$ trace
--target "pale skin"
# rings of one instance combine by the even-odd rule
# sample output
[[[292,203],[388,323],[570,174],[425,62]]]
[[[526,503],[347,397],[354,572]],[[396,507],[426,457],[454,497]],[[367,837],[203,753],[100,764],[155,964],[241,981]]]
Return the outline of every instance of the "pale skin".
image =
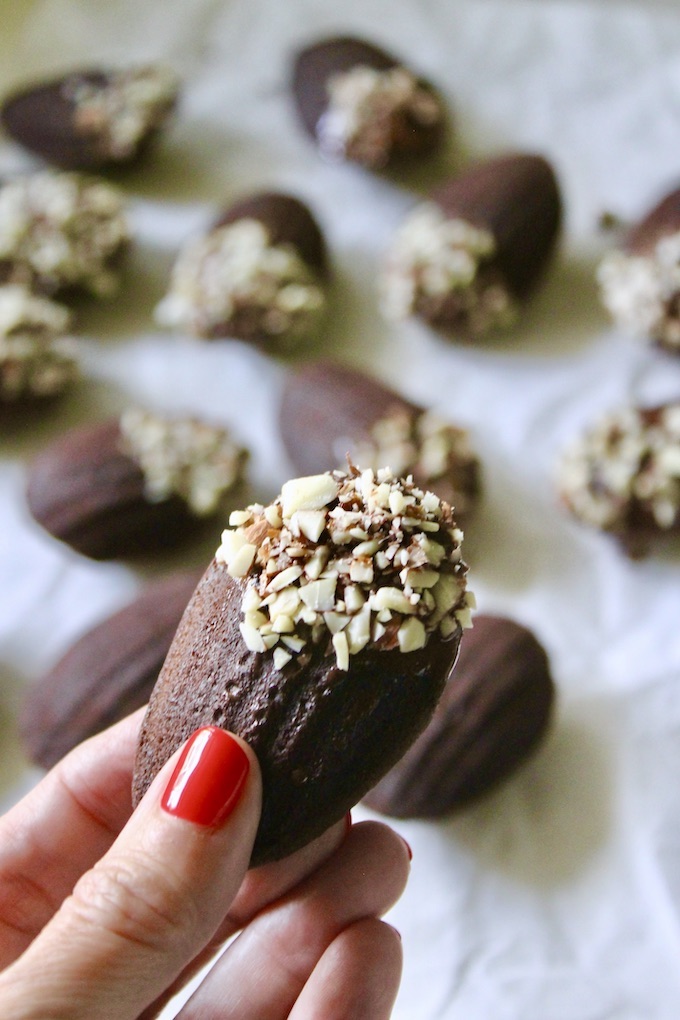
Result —
[[[209,829],[163,812],[159,802],[177,755],[165,766],[133,814],[130,801],[131,772],[141,713],[137,713],[74,750],[0,820],[0,969],[0,1014],[18,1020],[149,1020],[230,935],[240,932],[178,1015],[186,1020],[385,1020],[390,1016],[401,974],[401,945],[397,931],[380,919],[401,894],[409,871],[409,851],[401,838],[385,824],[340,822],[309,846],[285,860],[248,871],[247,866],[259,818],[261,787],[257,761],[247,747],[251,767],[237,806],[221,828]]]

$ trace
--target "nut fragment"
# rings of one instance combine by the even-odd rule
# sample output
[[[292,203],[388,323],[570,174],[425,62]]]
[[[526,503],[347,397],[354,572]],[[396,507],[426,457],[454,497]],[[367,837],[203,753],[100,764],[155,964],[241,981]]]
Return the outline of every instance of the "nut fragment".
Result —
[[[603,303],[615,322],[626,330],[673,353],[680,353],[680,188],[667,195],[624,235],[620,248],[609,253],[598,268],[597,276]]]
[[[350,160],[373,170],[381,170],[404,156],[423,156],[434,150],[442,139],[444,118],[443,105],[431,84],[418,76],[385,51],[354,37],[335,37],[318,42],[302,50],[295,59],[292,87],[299,115],[305,128],[316,141],[321,155],[332,161]]]
[[[496,158],[477,164],[435,191],[430,200],[416,207],[397,232],[387,256],[380,282],[381,307],[386,318],[401,319],[415,315],[443,333],[473,339],[513,322],[520,306],[536,287],[555,246],[561,218],[561,200],[553,168],[540,156],[520,154]]]
[[[0,110],[3,125],[10,136],[26,148],[56,166],[71,170],[97,170],[113,164],[128,163],[136,158],[165,122],[176,104],[179,87],[177,76],[165,66],[152,65],[108,70],[85,70],[73,72],[53,80],[21,89],[5,99]]]
[[[49,398],[59,393],[74,381],[79,375],[75,341],[66,335],[70,322],[70,314],[66,308],[46,298],[41,297],[16,284],[0,285],[0,402],[16,402],[29,398]]]
[[[225,530],[215,560],[244,585],[242,635],[250,651],[266,652],[281,644],[297,655],[307,646],[327,642],[330,636],[339,669],[347,670],[350,658],[369,645],[408,652],[424,647],[434,632],[447,638],[467,625],[473,600],[464,583],[466,568],[459,553],[462,534],[454,523],[449,505],[417,487],[411,479],[399,480],[387,468],[377,471],[351,469],[348,474],[338,471],[288,481],[274,505],[280,526],[270,526],[264,506],[252,505],[234,530]],[[299,514],[309,512],[324,515],[313,527],[318,539],[310,540],[299,525]],[[391,509],[396,495],[400,497],[398,511]]]
[[[225,496],[241,481],[246,455],[223,428],[191,419],[170,419],[134,408],[121,417],[68,431],[43,449],[28,468],[27,499],[32,516],[51,534],[86,555],[99,559],[140,554],[175,545],[198,533],[214,514],[223,509]]]
[[[83,290],[100,297],[111,295],[118,287],[117,261],[130,239],[121,192],[106,183],[78,174],[43,171],[13,181],[0,188],[0,280],[21,284],[49,295],[64,291]]]
[[[231,490],[241,478],[247,455],[245,449],[237,445],[227,430],[195,418],[169,418],[137,407],[126,409],[120,419],[121,447],[139,466],[144,474],[146,498],[151,502],[161,502],[175,495],[180,497],[198,517],[214,514],[219,507],[225,493]]]
[[[282,438],[295,469],[306,474],[345,465],[347,456],[360,467],[376,470],[385,465],[400,478],[411,474],[419,488],[431,490],[455,509],[457,521],[466,516],[476,505],[480,487],[480,466],[467,431],[412,403],[398,393],[366,374],[330,360],[317,360],[288,373],[284,387],[279,416]],[[392,509],[396,512],[402,496],[394,492]]]
[[[263,193],[237,203],[205,235],[190,242],[180,254],[173,269],[169,290],[156,309],[156,317],[161,324],[183,329],[201,337],[210,338],[230,336],[250,341],[283,344],[303,338],[315,327],[325,307],[323,280],[326,270],[325,246],[320,231],[309,210],[298,200],[286,195]]]
[[[457,664],[448,681],[431,721],[404,756],[364,798],[365,805],[385,815],[404,818],[437,818],[460,808],[475,800],[509,777],[537,746],[545,733],[551,717],[555,691],[547,656],[541,645],[529,630],[508,619],[480,614],[475,617],[473,629],[464,636]]]
[[[680,402],[670,403],[649,408],[625,407],[606,415],[565,451],[559,466],[558,489],[561,500],[571,513],[585,523],[612,534],[632,557],[644,555],[653,541],[680,529]]]
[[[263,805],[251,863],[258,864],[287,855],[318,836],[345,813],[396,762],[429,719],[455,661],[459,640],[473,601],[465,586],[466,567],[461,558],[461,532],[454,524],[451,508],[407,479],[394,479],[389,471],[330,472],[336,493],[333,497],[316,478],[287,489],[304,504],[287,518],[279,497],[268,508],[257,504],[239,512],[190,602],[151,697],[141,732],[133,785],[133,800],[138,801],[164,762],[198,725],[219,725],[242,736],[257,755],[263,779]],[[296,514],[321,512],[326,523],[316,543],[295,526]],[[395,515],[389,508],[390,493],[402,493],[406,512]],[[233,567],[245,550],[248,558],[253,559],[246,571]],[[311,501],[330,500],[317,510],[303,509]]]

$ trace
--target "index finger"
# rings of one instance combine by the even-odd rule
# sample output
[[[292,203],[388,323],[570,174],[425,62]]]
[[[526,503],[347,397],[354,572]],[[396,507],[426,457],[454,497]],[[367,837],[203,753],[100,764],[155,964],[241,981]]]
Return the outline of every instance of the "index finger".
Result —
[[[53,768],[38,785],[0,820],[0,966],[5,966],[20,955],[55,912],[81,876],[107,851],[131,815],[131,780],[137,737],[144,708],[80,745]]]
[[[131,785],[138,732],[144,712],[144,707],[76,748],[57,764],[29,794],[0,820],[0,968],[8,965],[22,953],[56,912],[82,875],[106,853],[132,814]],[[226,918],[219,938],[224,938],[242,926],[264,906],[290,889],[334,852],[346,833],[346,823],[339,823],[317,840],[285,860],[250,871],[235,903],[232,916]]]

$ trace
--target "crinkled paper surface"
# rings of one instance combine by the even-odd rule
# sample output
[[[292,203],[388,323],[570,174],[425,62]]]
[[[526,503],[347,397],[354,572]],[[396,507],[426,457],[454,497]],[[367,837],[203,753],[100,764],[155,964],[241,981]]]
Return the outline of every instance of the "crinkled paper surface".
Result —
[[[77,392],[46,416],[0,436],[0,798],[9,803],[38,777],[21,756],[14,724],[22,693],[83,631],[133,597],[144,577],[186,562],[188,553],[141,565],[89,562],[53,542],[29,520],[22,497],[25,462],[46,440],[71,424],[101,417],[134,401],[168,409],[200,411],[229,425],[253,449],[253,496],[271,498],[291,472],[277,436],[276,404],[288,363],[237,343],[197,344],[159,330],[151,317],[178,246],[230,199],[262,187],[293,191],[312,206],[327,235],[335,269],[331,314],[315,349],[372,371],[412,398],[469,427],[484,466],[484,502],[465,536],[471,583],[482,611],[506,613],[532,628],[549,651],[560,696],[554,730],[533,760],[497,793],[467,812],[440,824],[397,823],[415,851],[410,886],[389,918],[403,933],[406,964],[395,1020],[677,1020],[680,1010],[680,551],[677,544],[641,562],[630,562],[605,538],[568,521],[556,505],[553,478],[559,451],[591,420],[620,402],[662,399],[680,393],[680,364],[612,328],[597,301],[593,268],[611,241],[597,226],[603,211],[634,218],[680,178],[680,13],[674,4],[488,0],[144,0],[14,2],[4,10],[0,45],[1,89],[78,65],[165,59],[182,74],[186,92],[176,121],[143,168],[118,177],[130,197],[136,242],[118,298],[80,311],[85,377]],[[469,159],[509,149],[541,150],[555,162],[568,212],[561,254],[544,287],[512,333],[473,347],[448,343],[417,324],[386,326],[376,310],[374,274],[392,232],[419,192]],[[287,86],[290,54],[299,44],[337,32],[354,32],[393,50],[440,86],[452,113],[452,142],[445,158],[396,181],[321,161],[294,118]],[[0,178],[35,165],[9,142],[0,139]]]

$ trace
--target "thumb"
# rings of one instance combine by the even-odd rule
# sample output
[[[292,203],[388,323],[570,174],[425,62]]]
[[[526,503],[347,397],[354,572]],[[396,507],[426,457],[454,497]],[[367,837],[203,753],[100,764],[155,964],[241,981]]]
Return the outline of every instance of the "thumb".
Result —
[[[71,895],[23,955],[0,978],[4,1015],[67,1017],[76,1020],[106,1015],[107,1020],[132,1020],[166,988],[213,936],[236,894],[247,869],[259,819],[261,798],[259,769],[255,757],[241,740],[213,726],[198,730],[163,768],[109,852],[79,880]]]

